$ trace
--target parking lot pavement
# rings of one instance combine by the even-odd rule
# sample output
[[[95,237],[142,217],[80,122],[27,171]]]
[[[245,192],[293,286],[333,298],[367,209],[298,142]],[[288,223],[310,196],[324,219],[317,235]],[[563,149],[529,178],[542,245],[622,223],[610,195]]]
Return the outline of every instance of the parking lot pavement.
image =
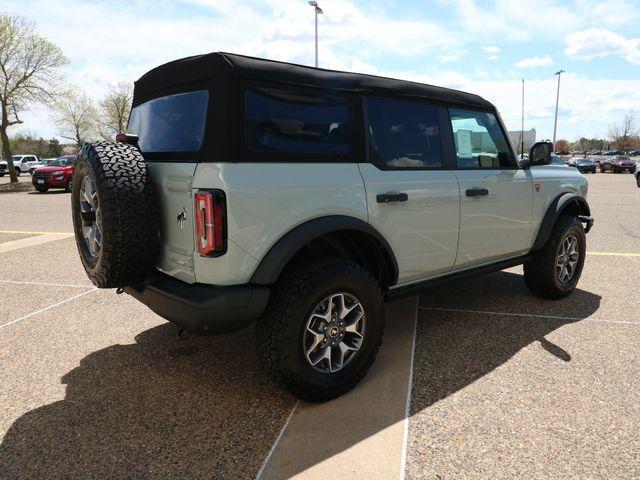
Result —
[[[0,194],[0,201],[4,207],[0,216],[0,231],[21,232],[41,231],[54,232],[72,232],[72,221],[70,213],[70,194],[62,190],[53,190],[45,193],[35,192],[26,192],[15,194]]]
[[[570,298],[552,303],[536,299],[525,288],[519,268],[440,287],[420,295],[412,370],[415,298],[389,305],[389,323],[378,361],[360,386],[341,399],[321,405],[307,405],[276,389],[257,365],[251,329],[225,336],[176,339],[176,329],[128,296],[94,289],[81,268],[73,238],[65,237],[0,253],[0,297],[5,308],[0,313],[0,368],[3,380],[0,398],[0,478],[252,478],[260,471],[263,478],[399,478],[405,470],[407,478],[468,477],[588,477],[627,478],[640,476],[637,429],[640,424],[639,381],[640,323],[635,292],[640,279],[640,250],[638,192],[629,175],[590,175],[590,202],[597,223],[588,237],[589,254],[578,290]],[[2,195],[3,212],[0,216],[0,244],[32,238],[47,232],[71,233],[68,193]]]

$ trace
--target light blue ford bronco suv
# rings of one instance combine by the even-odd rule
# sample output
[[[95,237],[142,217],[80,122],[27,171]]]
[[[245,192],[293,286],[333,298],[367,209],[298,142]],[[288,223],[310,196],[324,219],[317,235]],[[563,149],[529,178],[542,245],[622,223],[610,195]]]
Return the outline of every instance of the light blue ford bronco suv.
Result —
[[[74,227],[79,254],[88,275],[96,286],[126,292],[189,334],[227,333],[255,323],[257,350],[263,365],[277,383],[307,401],[326,401],[356,386],[373,362],[384,332],[384,302],[417,292],[431,285],[524,264],[524,280],[534,295],[557,300],[574,291],[585,261],[586,236],[593,222],[586,199],[587,182],[577,170],[550,167],[551,143],[534,144],[528,161],[519,163],[496,108],[479,96],[439,87],[380,77],[324,70],[224,53],[213,53],[174,61],[151,70],[136,82],[128,132],[117,135],[116,141],[84,144],[75,166],[72,200]]]

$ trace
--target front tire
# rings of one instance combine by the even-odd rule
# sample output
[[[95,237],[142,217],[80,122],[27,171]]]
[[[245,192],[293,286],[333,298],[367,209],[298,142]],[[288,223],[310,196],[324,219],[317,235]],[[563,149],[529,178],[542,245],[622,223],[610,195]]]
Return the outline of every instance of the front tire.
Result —
[[[44,193],[48,191],[48,187],[36,186],[35,189],[39,192]]]
[[[534,258],[524,265],[524,276],[526,284],[530,291],[536,295],[548,299],[560,299],[566,297],[572,293],[580,278],[584,263],[586,251],[586,236],[581,223],[575,216],[562,215],[558,220],[546,245],[540,250],[534,254]]]
[[[275,382],[301,399],[314,402],[323,402],[337,397],[352,389],[364,376],[374,361],[381,342],[384,325],[382,295],[379,285],[370,272],[357,263],[341,258],[322,257],[296,263],[284,271],[274,289],[263,318],[256,325],[257,350],[262,364]]]

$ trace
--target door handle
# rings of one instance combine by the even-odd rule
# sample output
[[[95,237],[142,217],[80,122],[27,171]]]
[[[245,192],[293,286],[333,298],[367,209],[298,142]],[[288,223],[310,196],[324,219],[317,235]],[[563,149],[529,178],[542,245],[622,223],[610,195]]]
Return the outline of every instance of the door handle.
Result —
[[[390,192],[376,195],[376,199],[377,203],[405,202],[408,200],[408,194],[403,192]]]
[[[482,196],[486,196],[489,194],[489,190],[485,188],[481,188],[475,187],[477,188],[467,189],[466,192],[466,196],[471,197]]]

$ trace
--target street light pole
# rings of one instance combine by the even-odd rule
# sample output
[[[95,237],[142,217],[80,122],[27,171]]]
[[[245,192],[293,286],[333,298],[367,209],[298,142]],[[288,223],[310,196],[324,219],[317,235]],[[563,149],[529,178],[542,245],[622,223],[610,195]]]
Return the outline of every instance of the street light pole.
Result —
[[[558,112],[559,96],[560,84],[561,74],[566,72],[562,69],[557,72],[554,74],[558,76],[557,91],[556,105],[555,114],[554,126],[553,135],[553,148],[554,154],[556,151],[556,138],[557,122]]]
[[[318,68],[318,15],[324,13],[322,9],[318,5],[317,1],[308,1],[308,4],[314,8],[315,18],[315,67]]]

